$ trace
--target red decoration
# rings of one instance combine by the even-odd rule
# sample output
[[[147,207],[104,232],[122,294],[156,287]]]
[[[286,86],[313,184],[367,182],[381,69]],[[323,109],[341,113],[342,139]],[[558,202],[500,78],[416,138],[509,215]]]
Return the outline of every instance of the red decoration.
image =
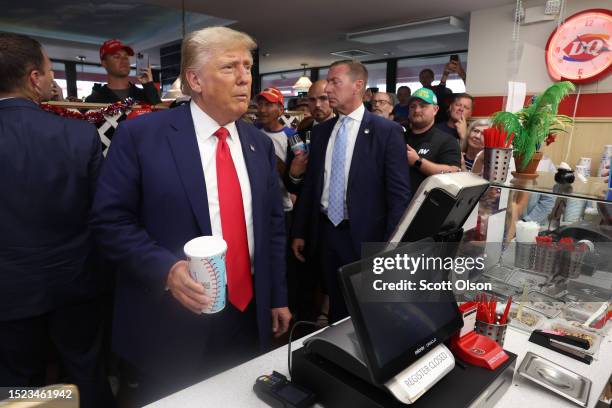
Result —
[[[133,108],[129,114],[128,113],[127,120],[132,119],[141,115],[152,112],[152,110],[151,106],[147,105],[143,105],[142,107],[138,108]]]
[[[98,125],[104,121],[106,116],[113,116],[119,113],[124,113],[136,102],[131,98],[126,98],[125,100],[116,102],[98,110],[93,110],[89,111],[84,114],[76,110],[67,109],[62,107],[41,103],[40,107],[45,110],[59,116],[83,120],[86,120],[94,125]]]

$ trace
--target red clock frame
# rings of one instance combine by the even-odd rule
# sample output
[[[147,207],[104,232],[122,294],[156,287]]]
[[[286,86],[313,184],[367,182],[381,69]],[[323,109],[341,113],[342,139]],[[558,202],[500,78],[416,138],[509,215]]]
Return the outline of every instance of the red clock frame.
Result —
[[[551,42],[559,30],[567,24],[571,24],[572,20],[585,14],[590,14],[595,13],[606,14],[612,16],[612,10],[606,9],[589,9],[577,13],[565,19],[565,21],[551,33],[547,42],[545,50],[545,60],[548,72],[551,77],[551,66],[549,62],[549,55],[548,51],[551,46]],[[599,73],[589,77],[578,79],[568,79],[561,76],[561,80],[568,80],[577,84],[593,82],[611,73],[612,71],[612,62],[610,62],[607,68]],[[612,50],[607,51],[612,53]],[[612,39],[612,32],[611,34],[611,41]]]

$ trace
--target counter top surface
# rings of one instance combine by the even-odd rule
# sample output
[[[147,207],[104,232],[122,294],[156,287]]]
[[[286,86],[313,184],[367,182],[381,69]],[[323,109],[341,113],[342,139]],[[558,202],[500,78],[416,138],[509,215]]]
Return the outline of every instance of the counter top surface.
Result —
[[[288,376],[287,361],[287,345],[277,349],[169,396],[147,406],[149,408],[172,408],[176,407],[189,408],[212,406],[239,408],[269,407],[258,398],[251,389],[257,377],[263,374],[269,374],[274,370]],[[509,327],[504,345],[506,349],[518,355],[517,369],[528,350],[590,379],[592,383],[588,407],[594,407],[600,394],[612,372],[612,328],[608,325],[607,334],[604,338],[592,364],[588,365],[545,348],[529,342],[527,334]],[[513,384],[498,403],[495,408],[534,407],[538,406],[557,407],[577,407],[573,403],[515,374]],[[301,347],[304,337],[293,342],[292,349]]]

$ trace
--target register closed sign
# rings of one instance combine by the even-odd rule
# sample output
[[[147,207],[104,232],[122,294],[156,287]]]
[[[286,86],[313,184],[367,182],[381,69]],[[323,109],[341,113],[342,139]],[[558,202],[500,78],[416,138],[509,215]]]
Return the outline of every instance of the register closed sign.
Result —
[[[389,381],[385,385],[398,400],[407,404],[413,403],[436,383],[453,369],[456,361],[448,348],[441,343]]]

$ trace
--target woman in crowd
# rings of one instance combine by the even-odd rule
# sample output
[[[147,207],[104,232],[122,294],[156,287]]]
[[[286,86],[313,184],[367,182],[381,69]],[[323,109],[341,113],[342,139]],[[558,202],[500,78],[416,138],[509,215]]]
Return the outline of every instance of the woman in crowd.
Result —
[[[478,154],[484,149],[484,138],[483,131],[491,125],[490,119],[479,119],[472,122],[469,126],[467,132],[468,137],[461,141],[462,161],[462,170],[476,173],[480,173],[483,167],[477,166],[480,168],[473,169],[474,163]]]

